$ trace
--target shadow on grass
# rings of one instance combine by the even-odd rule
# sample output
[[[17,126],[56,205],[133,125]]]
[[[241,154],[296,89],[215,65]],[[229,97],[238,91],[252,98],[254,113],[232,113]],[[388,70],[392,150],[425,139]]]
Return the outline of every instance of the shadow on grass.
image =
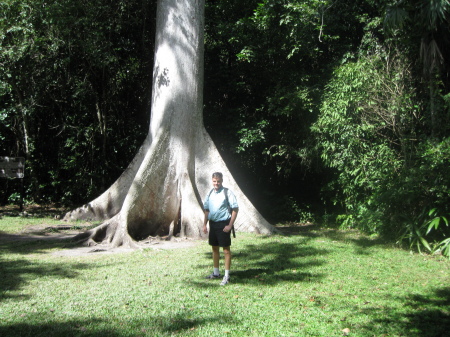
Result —
[[[49,262],[33,263],[24,259],[15,259],[13,258],[5,260],[0,257],[0,301],[9,298],[20,300],[26,299],[26,295],[11,295],[6,293],[8,292],[18,290],[30,280],[40,277],[46,277],[65,278],[69,279],[76,278],[78,274],[77,270],[87,269],[91,269],[92,265],[79,263],[75,264],[47,263]]]
[[[384,326],[386,335],[395,335],[413,337],[447,337],[450,333],[450,287],[436,289],[433,294],[425,295],[411,295],[406,300],[403,298],[393,298],[404,304],[405,309],[400,313],[395,309],[387,307],[383,308],[366,308],[363,313],[377,318],[372,320],[370,324],[362,327],[367,334],[380,332],[379,326]]]
[[[33,315],[25,315],[24,322],[0,326],[0,336],[6,337],[21,336],[46,337],[50,336],[55,337],[78,336],[106,336],[110,337],[127,336],[172,336],[178,333],[192,333],[197,327],[212,323],[212,324],[224,322],[228,323],[236,321],[233,317],[228,315],[222,315],[209,317],[191,318],[187,318],[182,314],[173,315],[169,314],[166,316],[158,316],[154,317],[150,316],[145,319],[134,320],[130,322],[112,321],[108,319],[75,320],[61,321],[52,321],[46,320],[46,323],[42,323],[42,318],[36,317],[36,323],[25,322],[25,320],[34,319]]]
[[[232,284],[240,283],[260,285],[275,285],[281,282],[316,282],[321,280],[325,275],[314,271],[315,267],[322,266],[326,261],[325,257],[329,252],[325,249],[318,249],[308,245],[309,238],[296,239],[294,244],[286,241],[272,237],[267,237],[258,242],[258,244],[251,244],[232,250],[233,258]],[[197,285],[201,287],[207,287],[213,283],[198,282]],[[211,253],[205,253],[206,259],[211,260]],[[203,269],[206,266],[198,266]]]
[[[64,235],[58,236],[41,236],[33,235],[35,236],[15,234],[0,234],[0,252],[7,252],[17,254],[27,254],[44,252],[50,249],[71,247],[75,245],[72,240],[73,235],[71,236]]]
[[[313,238],[323,237],[336,242],[349,243],[353,244],[356,248],[355,253],[359,255],[367,255],[370,253],[365,250],[374,247],[378,247],[382,248],[391,249],[394,244],[393,241],[388,240],[384,238],[378,236],[370,237],[363,233],[357,230],[322,229],[315,227],[309,227],[312,229],[309,231],[304,229],[298,234],[306,237]]]
[[[106,327],[103,329],[92,327],[93,324],[103,324],[106,322],[99,320],[84,321],[80,320],[71,320],[73,321],[62,322],[58,322],[38,323],[34,324],[25,322],[2,326],[0,326],[0,336],[8,337],[19,336],[32,336],[36,337],[41,336],[46,337],[50,336],[55,337],[78,336],[108,336],[112,337],[124,335],[119,331],[115,331]]]
[[[235,282],[254,282],[268,284],[275,284],[285,281],[312,281],[316,282],[324,276],[318,273],[314,273],[314,267],[323,265],[326,261],[323,257],[328,254],[327,250],[314,248],[307,245],[308,239],[301,240],[297,243],[275,242],[271,240],[263,241],[263,244],[255,245],[250,244],[239,251],[238,258],[244,262],[239,265],[240,269],[233,270],[233,275],[236,279]]]
[[[161,331],[166,332],[172,335],[175,333],[180,333],[183,331],[192,331],[199,326],[203,326],[207,324],[216,322],[221,323],[221,322],[232,323],[237,321],[230,315],[223,315],[212,317],[187,318],[185,314],[179,313],[171,317],[165,317],[167,316],[152,318],[156,320],[153,324],[156,329],[160,329]]]

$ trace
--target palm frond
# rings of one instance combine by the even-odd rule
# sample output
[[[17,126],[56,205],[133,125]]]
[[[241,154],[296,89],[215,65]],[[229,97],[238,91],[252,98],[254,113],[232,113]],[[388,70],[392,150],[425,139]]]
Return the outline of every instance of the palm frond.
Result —
[[[425,74],[431,74],[439,65],[443,63],[444,58],[436,41],[433,37],[428,38],[422,38],[420,49],[420,56],[423,61],[424,69]]]
[[[423,2],[422,7],[422,14],[425,20],[425,22],[431,30],[435,30],[439,24],[444,21],[447,14],[450,8],[450,0],[428,0]]]
[[[391,33],[396,30],[401,29],[403,28],[406,21],[408,20],[409,16],[407,11],[400,7],[392,6],[387,9],[386,14],[384,20],[384,27],[387,32]]]

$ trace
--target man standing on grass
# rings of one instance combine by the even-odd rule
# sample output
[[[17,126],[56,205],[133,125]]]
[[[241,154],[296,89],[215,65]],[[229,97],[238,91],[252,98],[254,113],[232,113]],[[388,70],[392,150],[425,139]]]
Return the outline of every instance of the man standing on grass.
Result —
[[[208,194],[204,203],[204,223],[203,230],[205,234],[208,233],[207,224],[209,220],[209,243],[212,247],[214,268],[213,273],[206,277],[209,279],[215,279],[220,277],[219,268],[219,264],[220,256],[219,247],[223,247],[223,251],[225,260],[225,274],[220,285],[227,285],[230,281],[231,253],[230,249],[231,241],[231,233],[238,211],[238,204],[235,195],[229,190],[222,186],[223,180],[223,175],[219,172],[215,172],[212,176],[213,189]]]

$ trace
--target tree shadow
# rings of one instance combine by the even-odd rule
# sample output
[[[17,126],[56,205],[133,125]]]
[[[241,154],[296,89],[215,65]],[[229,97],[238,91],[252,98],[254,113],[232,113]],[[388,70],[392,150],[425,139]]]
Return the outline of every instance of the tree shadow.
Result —
[[[77,269],[91,269],[92,265],[79,263],[70,265],[57,263],[43,263],[35,264],[23,259],[11,259],[5,260],[0,258],[0,275],[2,276],[0,279],[0,300],[7,298],[12,298],[13,296],[6,295],[6,291],[13,291],[18,289],[27,282],[26,275],[33,275],[33,277],[51,277],[72,279],[77,277],[78,275]],[[23,299],[23,296],[15,296],[19,299]]]
[[[5,337],[10,336],[34,336],[36,337],[41,336],[45,337],[50,336],[56,337],[77,336],[107,336],[116,337],[124,335],[119,331],[114,331],[106,328],[102,329],[94,328],[95,332],[90,330],[93,324],[98,324],[105,323],[106,320],[97,320],[93,319],[88,321],[80,320],[74,320],[63,322],[59,322],[51,321],[47,323],[36,323],[36,324],[25,322],[1,326],[0,327],[0,335]]]
[[[46,253],[48,250],[58,248],[69,248],[75,246],[75,244],[72,240],[75,235],[63,235],[65,234],[51,236],[41,235],[32,235],[8,234],[0,233],[0,252],[6,252],[24,255],[34,253]]]
[[[199,326],[205,325],[212,322],[236,323],[236,319],[231,315],[221,315],[210,317],[187,318],[184,313],[178,313],[169,318],[165,316],[152,318],[157,322],[156,326],[164,332],[170,333],[172,335],[175,333],[179,333],[182,331],[192,330]]]
[[[311,231],[305,229],[298,234],[308,237],[312,238],[323,237],[336,242],[352,243],[355,247],[355,254],[362,255],[369,255],[370,253],[367,249],[374,247],[378,247],[387,249],[391,249],[393,245],[392,241],[385,238],[379,236],[373,237],[369,237],[361,232],[357,230],[350,230],[328,229],[321,229],[320,233],[315,232]],[[320,229],[319,227],[312,228],[312,230]]]
[[[394,297],[393,300],[399,301],[407,309],[400,312],[396,309],[391,307],[377,308],[367,308],[361,311],[363,314],[375,317],[370,323],[361,327],[362,332],[367,333],[367,335],[380,333],[379,327],[382,326],[386,328],[386,335],[395,335],[413,337],[445,337],[449,336],[450,330],[450,287],[435,289],[434,292],[428,295],[419,295],[415,294],[408,296],[406,302],[404,298]]]
[[[371,253],[368,249],[373,247],[388,248],[392,248],[393,242],[381,237],[369,237],[357,230],[322,229],[321,229],[319,225],[311,224],[306,225],[298,226],[287,226],[277,227],[277,228],[283,236],[303,236],[312,239],[322,237],[337,242],[352,243],[355,247],[355,254],[360,255],[370,255]]]
[[[38,277],[46,275],[71,278],[77,275],[72,266],[69,269],[62,264],[48,264],[43,263],[35,264],[25,259],[17,258],[13,256],[7,256],[7,254],[18,254],[22,255],[45,252],[50,249],[66,245],[70,241],[58,239],[30,237],[26,235],[20,235],[0,233],[0,276],[0,289],[2,292],[0,299],[2,298],[5,290],[14,290],[20,287],[25,281],[24,274],[32,274]],[[78,267],[84,266],[79,263]]]
[[[271,285],[286,281],[290,281],[299,282],[304,281],[313,282],[318,281],[325,276],[319,273],[314,273],[312,270],[316,267],[323,265],[326,261],[322,257],[328,254],[327,250],[312,248],[306,244],[310,240],[305,239],[297,243],[274,242],[273,240],[267,240],[264,244],[255,245],[251,244],[240,250],[237,257],[244,262],[243,267],[233,271],[233,275],[236,280],[233,282],[260,283]]]
[[[42,324],[42,318],[36,317],[37,323],[24,322],[0,326],[0,336],[32,336],[37,337],[41,336],[45,337],[50,336],[55,337],[78,336],[108,336],[112,337],[119,336],[172,336],[177,333],[190,332],[194,331],[198,327],[210,323],[222,322],[228,324],[237,320],[230,315],[221,315],[208,317],[190,318],[185,317],[182,313],[173,315],[169,314],[165,316],[152,316],[142,319],[134,320],[131,322],[120,322],[117,329],[117,322],[113,323],[107,318],[96,318],[88,320],[78,319],[62,321],[48,320]],[[27,318],[34,320],[33,315],[27,315]]]
[[[295,243],[288,243],[280,241],[273,237],[265,237],[262,243],[254,244],[250,244],[232,250],[234,264],[233,262],[232,282],[237,283],[261,285],[275,285],[282,282],[316,282],[321,280],[325,275],[321,273],[314,272],[314,268],[321,266],[326,262],[324,256],[328,254],[328,250],[313,248],[307,244],[310,239],[306,238],[299,240]],[[204,287],[209,287],[210,283],[200,282],[194,282],[197,286]],[[205,252],[205,258],[211,260],[211,253]],[[206,266],[199,266],[203,270]]]

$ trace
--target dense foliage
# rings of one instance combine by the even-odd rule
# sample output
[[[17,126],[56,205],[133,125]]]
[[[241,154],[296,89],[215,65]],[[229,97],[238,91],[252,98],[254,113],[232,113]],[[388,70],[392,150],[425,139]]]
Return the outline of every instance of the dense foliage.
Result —
[[[96,195],[113,181],[127,165],[146,133],[148,121],[148,111],[151,82],[154,1],[98,1],[94,2],[62,0],[48,1],[25,0],[8,0],[0,2],[0,103],[1,156],[24,156],[27,160],[27,198],[37,201],[50,202],[80,203]],[[2,194],[3,203],[8,195]]]
[[[432,242],[443,243],[449,236],[448,219],[450,200],[449,180],[450,136],[449,49],[448,0],[407,1],[371,0],[206,0],[205,71],[205,124],[242,188],[271,221],[327,221],[397,238],[402,237],[433,250]],[[37,0],[0,0],[0,155],[27,157],[26,185],[28,201],[79,204],[97,195],[116,179],[132,158],[146,133],[148,126],[156,0],[109,1]],[[18,188],[13,182],[2,179],[0,193],[2,203],[14,200]]]

